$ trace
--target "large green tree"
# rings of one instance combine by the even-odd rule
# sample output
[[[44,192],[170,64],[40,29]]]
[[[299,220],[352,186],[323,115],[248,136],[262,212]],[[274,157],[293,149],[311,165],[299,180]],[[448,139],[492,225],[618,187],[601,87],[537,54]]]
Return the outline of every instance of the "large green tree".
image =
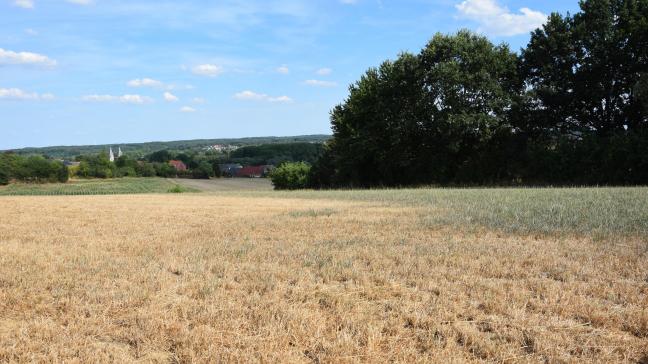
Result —
[[[534,30],[529,45],[522,53],[522,68],[528,82],[533,102],[533,123],[526,126],[561,135],[571,135],[576,138],[588,133],[594,133],[607,138],[616,132],[635,131],[648,127],[648,122],[641,97],[642,79],[648,71],[648,0],[589,0],[580,2],[581,11],[573,16],[552,15],[542,29]]]
[[[521,70],[526,79],[528,108],[516,125],[528,135],[523,174],[526,180],[565,184],[633,184],[647,182],[645,172],[648,129],[648,109],[646,101],[646,75],[648,71],[648,0],[588,0],[580,2],[581,11],[571,16],[552,14],[545,25],[533,32],[530,42],[521,55]]]
[[[378,185],[401,185],[423,183],[450,183],[473,179],[475,168],[490,172],[490,176],[480,175],[482,179],[503,178],[499,175],[501,158],[487,158],[491,143],[496,143],[502,133],[506,135],[512,130],[506,119],[517,100],[522,84],[517,74],[516,55],[505,45],[494,45],[486,38],[467,31],[461,31],[454,35],[437,34],[418,55],[402,53],[397,60],[384,62],[379,68],[370,70],[355,84],[350,87],[350,95],[346,101],[334,109],[331,116],[334,135],[327,155],[335,167],[332,184],[365,186]]]

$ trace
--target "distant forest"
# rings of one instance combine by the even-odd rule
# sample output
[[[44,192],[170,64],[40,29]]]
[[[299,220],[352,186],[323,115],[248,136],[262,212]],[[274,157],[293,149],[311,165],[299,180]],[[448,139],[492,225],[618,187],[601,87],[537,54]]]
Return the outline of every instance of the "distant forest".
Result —
[[[281,143],[242,147],[230,153],[228,157],[224,160],[228,163],[238,163],[244,165],[278,165],[287,162],[306,162],[311,164],[317,161],[323,153],[324,147],[322,143],[302,143],[297,142],[293,143]]]
[[[168,150],[176,152],[198,152],[209,146],[221,144],[222,145],[231,145],[240,147],[267,144],[300,143],[323,143],[330,139],[331,135],[304,135],[302,136],[272,137],[255,137],[228,139],[206,139],[158,142],[133,143],[102,145],[70,146],[57,146],[37,148],[30,148],[14,149],[10,151],[19,155],[44,155],[50,158],[67,159],[71,160],[80,155],[90,155],[97,154],[108,151],[109,147],[120,147],[122,152],[134,158],[142,158],[157,151],[164,150]]]

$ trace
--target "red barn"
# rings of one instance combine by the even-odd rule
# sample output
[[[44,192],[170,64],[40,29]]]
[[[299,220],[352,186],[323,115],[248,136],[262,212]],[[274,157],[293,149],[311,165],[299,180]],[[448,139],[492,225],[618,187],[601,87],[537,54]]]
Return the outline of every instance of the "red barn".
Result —
[[[272,168],[272,166],[246,166],[236,171],[236,177],[258,178],[265,177]]]
[[[169,160],[169,165],[173,166],[177,171],[185,171],[187,170],[187,166],[181,161],[177,160],[171,160],[170,162]]]

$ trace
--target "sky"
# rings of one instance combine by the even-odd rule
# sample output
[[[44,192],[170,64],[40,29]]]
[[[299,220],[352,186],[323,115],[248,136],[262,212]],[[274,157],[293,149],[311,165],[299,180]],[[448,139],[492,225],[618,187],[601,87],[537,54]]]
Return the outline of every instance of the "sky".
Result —
[[[436,32],[451,33],[464,28],[483,34],[496,43],[507,42],[515,52],[528,43],[530,31],[540,26],[551,12],[577,12],[578,0],[248,0],[176,1],[156,0],[0,0],[0,150],[34,146],[103,144],[190,139],[317,134],[330,134],[329,111],[348,96],[348,87],[368,69],[405,51],[418,53]]]

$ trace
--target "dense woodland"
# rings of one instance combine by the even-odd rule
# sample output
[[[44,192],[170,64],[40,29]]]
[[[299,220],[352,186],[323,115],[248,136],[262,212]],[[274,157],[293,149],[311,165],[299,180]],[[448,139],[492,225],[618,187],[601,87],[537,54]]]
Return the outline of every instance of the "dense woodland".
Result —
[[[466,31],[451,35],[436,34],[419,54],[402,53],[397,59],[368,70],[350,89],[349,97],[332,111],[331,118],[334,137],[328,144],[324,157],[313,166],[310,183],[315,187],[358,186],[394,186],[424,184],[455,185],[574,185],[589,184],[624,185],[648,183],[648,0],[590,0],[581,2],[581,11],[573,15],[552,14],[542,29],[535,30],[527,47],[516,55],[506,44],[494,45],[485,37]]]

